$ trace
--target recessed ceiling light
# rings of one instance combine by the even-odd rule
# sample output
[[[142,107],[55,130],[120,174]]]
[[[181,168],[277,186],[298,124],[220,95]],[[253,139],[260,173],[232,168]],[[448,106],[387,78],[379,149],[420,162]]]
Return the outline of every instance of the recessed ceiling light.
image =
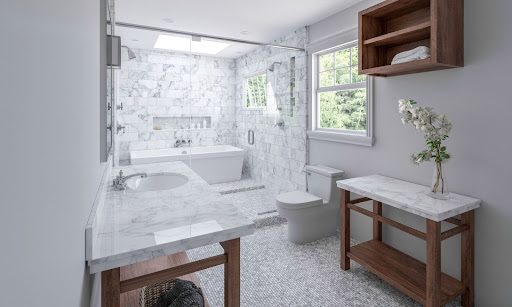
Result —
[[[250,32],[246,30],[244,30],[239,33],[243,35],[248,35]]]
[[[163,21],[167,23],[174,23],[174,20],[170,18],[164,18]]]
[[[160,34],[157,39],[153,47],[157,49],[162,49],[179,51],[196,53],[205,54],[217,54],[224,49],[229,46],[229,44],[211,40],[203,39],[199,41],[195,41],[191,39],[191,37],[182,36],[178,36],[164,35]]]

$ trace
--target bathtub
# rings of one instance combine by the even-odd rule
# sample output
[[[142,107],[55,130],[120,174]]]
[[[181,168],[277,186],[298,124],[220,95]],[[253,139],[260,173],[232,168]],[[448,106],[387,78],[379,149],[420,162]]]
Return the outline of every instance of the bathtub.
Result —
[[[242,168],[244,156],[244,150],[230,145],[217,145],[213,146],[185,147],[158,149],[150,150],[130,151],[130,158],[131,164],[142,164],[163,162],[182,161],[188,165],[193,170],[206,181],[210,184],[240,180],[242,172]]]

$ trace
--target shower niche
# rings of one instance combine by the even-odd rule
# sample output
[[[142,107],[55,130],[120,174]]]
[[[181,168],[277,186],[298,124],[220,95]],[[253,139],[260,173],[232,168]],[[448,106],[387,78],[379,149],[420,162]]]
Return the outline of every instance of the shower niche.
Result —
[[[157,117],[153,117],[153,130],[159,131],[180,130],[203,129],[207,129],[211,128],[211,116],[159,116]]]

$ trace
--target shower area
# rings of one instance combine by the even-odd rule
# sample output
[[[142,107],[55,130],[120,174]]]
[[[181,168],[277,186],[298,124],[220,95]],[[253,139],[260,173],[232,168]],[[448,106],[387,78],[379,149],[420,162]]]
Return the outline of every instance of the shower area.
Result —
[[[307,28],[302,28],[287,34],[269,44],[261,44],[240,40],[122,24],[117,24],[115,32],[121,39],[121,64],[116,73],[116,84],[114,144],[114,164],[124,165],[170,161],[184,161],[210,184],[241,182],[245,180],[273,187],[278,191],[304,189],[306,184],[303,169],[306,162],[307,100],[306,98],[307,58],[304,48],[307,37]]]

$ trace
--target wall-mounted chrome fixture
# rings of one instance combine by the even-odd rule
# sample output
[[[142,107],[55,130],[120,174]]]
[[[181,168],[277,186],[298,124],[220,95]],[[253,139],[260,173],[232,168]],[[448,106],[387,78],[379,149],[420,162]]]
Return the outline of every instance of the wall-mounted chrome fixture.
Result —
[[[294,117],[294,111],[295,103],[296,101],[294,96],[296,83],[296,75],[295,71],[296,63],[296,58],[291,56],[290,61],[290,101],[289,105],[290,111],[290,117]]]
[[[125,131],[125,129],[126,127],[119,124],[118,123],[116,131],[118,135],[122,130],[123,134]]]
[[[127,53],[129,60],[135,59],[136,58],[136,54],[127,46],[125,45],[120,46],[123,48],[126,48],[127,52]]]
[[[284,129],[285,123],[283,119],[281,118],[279,118],[276,123],[275,126],[280,127],[278,128]]]
[[[275,72],[274,71],[276,67],[276,65],[280,65],[283,63],[279,62],[274,62],[269,66],[268,70],[271,72]]]
[[[276,115],[275,120],[274,127],[279,127],[280,129],[284,129],[285,123],[283,118],[282,117],[282,107],[279,107],[279,105],[276,109]]]
[[[249,131],[248,129],[248,144],[250,145],[254,145],[254,131],[250,129]]]

